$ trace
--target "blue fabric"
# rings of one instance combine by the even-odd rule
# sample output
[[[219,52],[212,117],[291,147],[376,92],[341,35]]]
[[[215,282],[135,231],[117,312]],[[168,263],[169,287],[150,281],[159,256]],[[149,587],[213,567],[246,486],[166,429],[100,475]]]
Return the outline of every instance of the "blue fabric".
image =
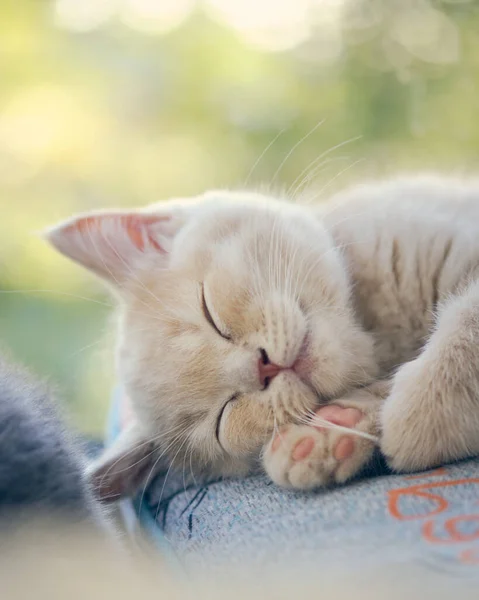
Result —
[[[170,556],[177,556],[187,570],[212,569],[248,563],[257,568],[297,562],[336,567],[346,561],[350,568],[363,568],[408,563],[442,571],[479,576],[479,458],[412,477],[394,475],[370,476],[344,486],[315,493],[302,493],[280,489],[263,477],[213,482],[203,486],[185,487],[182,475],[170,473],[167,479],[160,477],[153,483],[145,496],[146,502],[139,514],[140,522],[163,551]]]

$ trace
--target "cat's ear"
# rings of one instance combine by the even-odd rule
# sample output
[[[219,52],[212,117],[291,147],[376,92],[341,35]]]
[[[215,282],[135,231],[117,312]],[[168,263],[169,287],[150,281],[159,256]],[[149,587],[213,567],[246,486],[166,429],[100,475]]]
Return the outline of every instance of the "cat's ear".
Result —
[[[179,209],[166,209],[161,212],[150,213],[134,212],[99,212],[80,215],[51,228],[44,233],[45,238],[61,253],[112,283],[117,283],[132,275],[136,266],[147,253],[155,254],[159,264],[167,265],[169,252],[174,238],[184,223],[184,213]]]
[[[93,488],[94,494],[101,502],[106,503],[114,502],[122,498],[131,497],[145,486],[151,482],[153,478],[164,466],[158,458],[158,451],[150,441],[145,436],[135,423],[123,430],[111,447],[107,448],[100,457],[88,466],[86,475]]]

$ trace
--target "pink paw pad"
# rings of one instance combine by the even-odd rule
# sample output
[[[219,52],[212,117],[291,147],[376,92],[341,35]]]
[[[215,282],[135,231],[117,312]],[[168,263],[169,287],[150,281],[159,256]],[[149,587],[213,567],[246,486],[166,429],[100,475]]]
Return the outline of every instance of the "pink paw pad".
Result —
[[[310,437],[306,437],[297,442],[292,452],[292,459],[295,461],[300,461],[306,458],[310,454],[314,447],[314,440]]]
[[[333,455],[336,460],[342,461],[350,457],[354,452],[355,447],[354,440],[348,436],[343,436],[337,443],[334,449]]]
[[[342,427],[350,428],[354,428],[363,416],[362,412],[356,408],[346,408],[336,405],[326,405],[315,412],[320,418]],[[355,442],[352,436],[345,435],[340,438],[335,447],[333,453],[335,459],[339,461],[345,460],[354,454],[355,447]],[[325,428],[318,423],[315,427],[320,430]]]
[[[344,408],[338,405],[327,405],[317,410],[316,413],[319,417],[332,423],[343,427],[352,428],[360,421],[363,415],[359,409],[355,408]],[[315,427],[321,429],[321,425],[319,424]],[[314,425],[314,418],[313,423]]]

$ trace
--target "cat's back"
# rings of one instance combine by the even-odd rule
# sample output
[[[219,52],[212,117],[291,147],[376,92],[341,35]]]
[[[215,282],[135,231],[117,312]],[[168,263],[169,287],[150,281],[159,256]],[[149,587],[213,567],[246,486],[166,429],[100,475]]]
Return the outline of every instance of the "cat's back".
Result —
[[[431,328],[437,303],[450,292],[472,271],[479,268],[479,180],[464,180],[431,176],[421,176],[360,185],[335,196],[329,204],[318,208],[318,213],[344,255],[354,282],[355,300],[366,327],[378,335],[380,352],[386,368],[392,368],[399,362],[410,359],[419,348]]]
[[[479,231],[479,178],[466,180],[435,176],[417,176],[365,183],[354,186],[336,195],[326,204],[318,207],[318,213],[335,236],[358,235],[358,226],[374,228],[380,225],[384,233],[391,235],[401,231],[407,224],[412,234],[419,228],[423,234],[435,235],[439,232],[453,232],[460,228],[464,232]]]

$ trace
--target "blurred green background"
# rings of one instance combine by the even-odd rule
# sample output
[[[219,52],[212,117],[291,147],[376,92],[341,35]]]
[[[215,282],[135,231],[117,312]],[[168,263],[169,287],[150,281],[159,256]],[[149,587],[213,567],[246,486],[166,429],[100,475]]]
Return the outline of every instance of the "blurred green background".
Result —
[[[75,422],[91,434],[101,430],[113,376],[113,334],[109,323],[110,301],[96,281],[50,250],[34,232],[75,212],[103,207],[140,206],[172,196],[199,193],[206,188],[260,185],[289,188],[318,201],[351,181],[398,171],[430,169],[464,173],[474,172],[479,145],[479,5],[468,0],[1,0],[0,15],[0,339],[17,359],[57,384]]]

